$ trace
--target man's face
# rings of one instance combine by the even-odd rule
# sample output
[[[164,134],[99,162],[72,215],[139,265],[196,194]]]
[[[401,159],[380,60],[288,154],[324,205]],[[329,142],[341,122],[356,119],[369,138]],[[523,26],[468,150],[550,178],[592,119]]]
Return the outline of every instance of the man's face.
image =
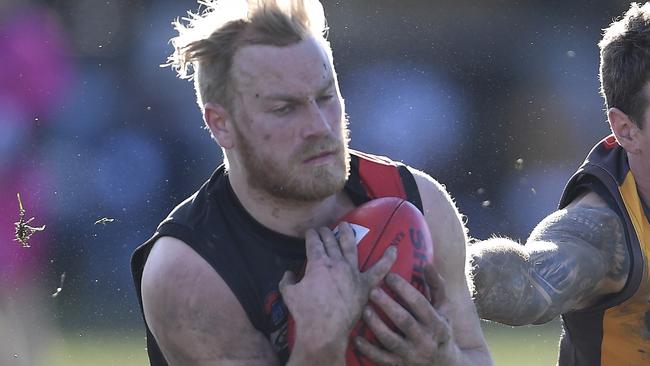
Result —
[[[236,144],[233,150],[237,161],[246,175],[248,185],[278,198],[299,201],[312,201],[325,198],[342,189],[347,178],[349,167],[349,157],[347,147],[347,130],[344,118],[343,105],[331,65],[323,48],[314,39],[308,39],[286,47],[254,45],[245,47],[238,51],[233,62],[234,95],[232,112],[237,134]]]

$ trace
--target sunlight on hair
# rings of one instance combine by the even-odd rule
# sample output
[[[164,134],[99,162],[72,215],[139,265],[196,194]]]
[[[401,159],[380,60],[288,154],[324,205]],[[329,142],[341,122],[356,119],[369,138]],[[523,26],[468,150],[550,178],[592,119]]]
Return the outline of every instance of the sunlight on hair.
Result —
[[[179,77],[184,79],[191,78],[192,74],[188,67],[191,63],[181,51],[183,49],[195,41],[208,38],[215,31],[231,21],[242,19],[247,19],[248,5],[246,1],[239,0],[235,1],[199,0],[199,8],[196,12],[188,11],[186,17],[175,19],[172,23],[174,29],[178,32],[178,36],[171,38],[170,42],[173,46],[175,51],[161,67],[170,66],[178,73]]]
[[[179,77],[185,79],[191,79],[195,70],[189,70],[195,67],[192,60],[183,52],[188,46],[197,41],[207,39],[215,32],[231,22],[241,21],[248,22],[257,14],[269,10],[278,10],[287,15],[293,20],[302,25],[312,34],[326,38],[327,32],[326,21],[322,4],[317,0],[233,0],[229,1],[219,0],[198,0],[199,8],[196,12],[188,11],[186,17],[176,19],[171,23],[179,35],[170,39],[175,51],[161,67],[171,66],[177,73]]]

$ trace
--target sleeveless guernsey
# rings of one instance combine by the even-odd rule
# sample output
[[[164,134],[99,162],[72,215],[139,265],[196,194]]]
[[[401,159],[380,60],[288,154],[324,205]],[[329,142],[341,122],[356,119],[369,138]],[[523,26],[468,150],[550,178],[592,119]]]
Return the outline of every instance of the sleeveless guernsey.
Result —
[[[609,136],[594,147],[583,164],[568,182],[561,199],[559,208],[563,208],[585,190],[595,191],[617,212],[624,225],[628,252],[631,259],[631,266],[627,281],[622,291],[609,297],[592,307],[562,315],[563,331],[560,345],[559,366],[595,366],[650,365],[650,277],[649,273],[650,231],[648,203],[644,203],[638,194],[634,177],[629,167],[626,153],[613,136]]]
[[[281,361],[285,364],[289,357],[286,334],[288,311],[280,296],[278,283],[286,270],[298,271],[306,259],[304,239],[284,235],[273,231],[258,223],[240,204],[230,185],[227,172],[222,164],[200,189],[175,208],[159,226],[151,238],[135,250],[131,260],[132,273],[142,312],[141,281],[142,273],[148,254],[156,240],[163,236],[175,237],[185,242],[215,269],[236,296],[254,327],[266,336]],[[350,175],[344,189],[356,206],[376,197],[395,196],[407,199],[422,211],[421,199],[414,178],[406,166],[382,157],[351,150]],[[168,365],[147,325],[147,345],[151,366]]]

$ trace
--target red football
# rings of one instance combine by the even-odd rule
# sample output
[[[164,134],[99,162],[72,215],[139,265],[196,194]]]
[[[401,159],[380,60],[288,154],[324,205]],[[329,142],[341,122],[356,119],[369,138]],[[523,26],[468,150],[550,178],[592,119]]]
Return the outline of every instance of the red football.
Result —
[[[421,292],[425,292],[424,271],[425,264],[433,261],[433,247],[429,230],[422,213],[411,203],[403,199],[395,197],[385,197],[372,200],[357,207],[339,220],[350,223],[354,231],[358,249],[358,260],[361,271],[366,270],[379,260],[387,248],[391,245],[397,246],[397,258],[390,272],[398,274],[408,281]],[[346,365],[374,365],[371,361],[360,354],[351,343],[346,351]],[[350,340],[359,335],[376,345],[381,345],[373,334],[361,320],[355,326],[350,334]],[[290,350],[293,345],[295,337],[295,323],[289,314],[288,329],[288,338]],[[375,309],[390,327],[396,329],[390,321],[379,309]],[[383,284],[382,289],[392,296],[392,292]]]

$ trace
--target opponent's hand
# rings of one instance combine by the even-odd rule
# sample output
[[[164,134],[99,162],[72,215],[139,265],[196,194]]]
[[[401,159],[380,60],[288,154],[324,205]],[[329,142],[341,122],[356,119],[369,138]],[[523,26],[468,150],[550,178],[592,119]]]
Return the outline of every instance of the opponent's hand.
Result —
[[[340,235],[338,240],[328,228],[324,227],[314,230],[308,230],[306,234],[306,245],[307,263],[304,276],[298,283],[293,272],[286,272],[279,284],[279,288],[285,302],[296,323],[296,343],[309,344],[314,347],[323,347],[340,346],[343,352],[347,344],[348,334],[360,317],[363,309],[367,303],[370,290],[377,285],[390,269],[396,258],[395,248],[389,248],[378,262],[365,272],[359,272],[357,250],[353,230],[348,223],[340,223]]]
[[[387,275],[386,282],[389,287],[399,298],[399,303],[379,288],[373,289],[370,296],[371,301],[381,309],[391,320],[403,335],[391,330],[371,307],[367,306],[364,310],[363,319],[384,347],[383,349],[372,344],[360,337],[355,337],[355,345],[364,355],[379,365],[447,365],[454,364],[458,354],[458,347],[455,343],[450,322],[446,315],[449,307],[444,288],[444,281],[436,271],[432,265],[426,265],[425,270],[425,278],[429,288],[429,292],[426,296],[422,294],[401,277],[392,273]]]

